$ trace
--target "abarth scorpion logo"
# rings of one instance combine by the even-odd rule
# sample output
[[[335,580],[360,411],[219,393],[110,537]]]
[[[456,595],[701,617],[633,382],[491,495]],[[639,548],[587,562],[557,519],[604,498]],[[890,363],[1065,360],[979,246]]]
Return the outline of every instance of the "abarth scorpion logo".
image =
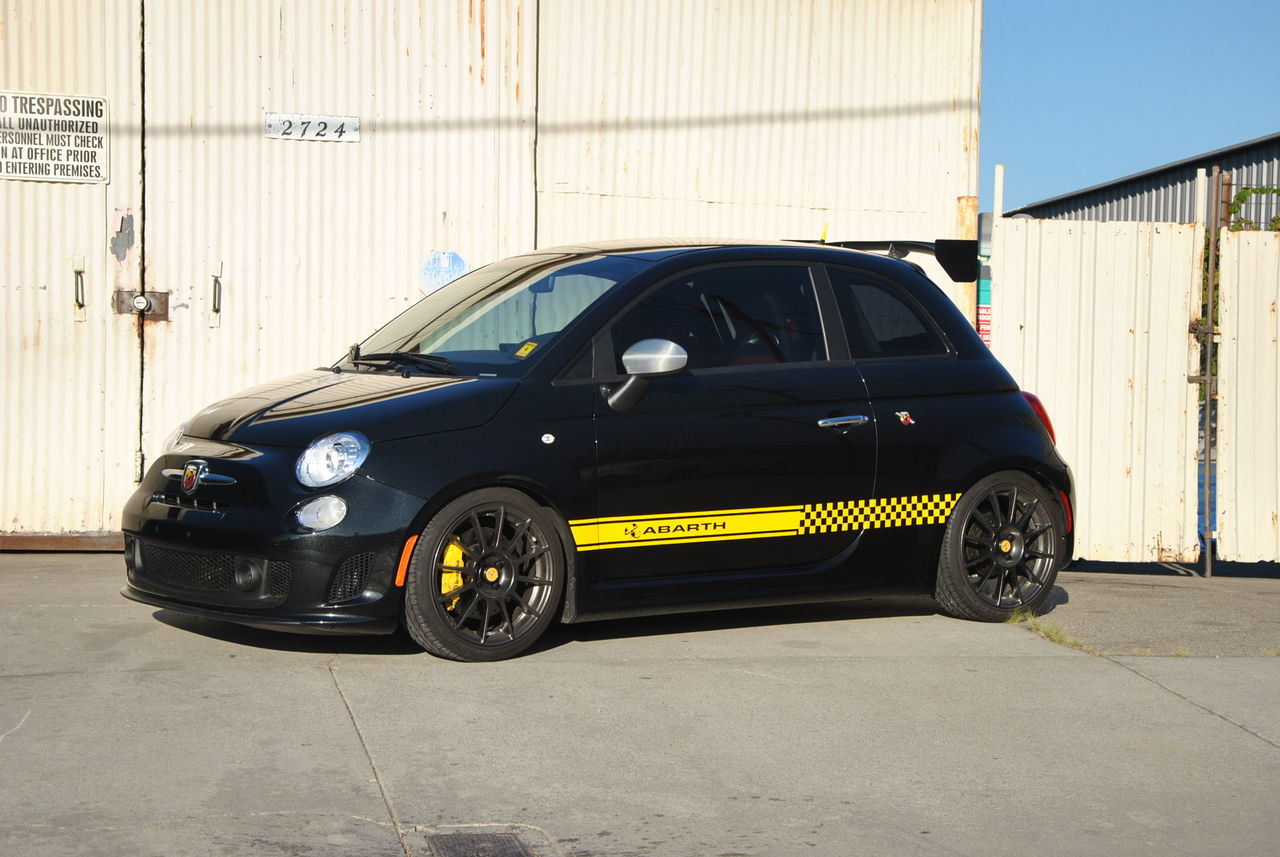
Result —
[[[197,460],[188,461],[182,473],[181,487],[184,494],[191,495],[198,489],[206,474],[208,466],[205,461]]]
[[[899,412],[895,412],[895,415],[904,426],[911,426],[915,424],[915,422],[908,411],[903,411]]]

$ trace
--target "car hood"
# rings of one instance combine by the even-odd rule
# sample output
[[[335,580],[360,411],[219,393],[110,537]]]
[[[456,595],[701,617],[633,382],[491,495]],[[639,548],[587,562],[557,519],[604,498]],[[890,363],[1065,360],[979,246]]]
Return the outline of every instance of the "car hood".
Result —
[[[206,407],[187,422],[185,435],[250,445],[304,446],[325,433],[344,430],[360,431],[372,442],[468,428],[488,422],[519,384],[511,379],[424,376],[374,372],[340,372],[314,370],[260,385]]]

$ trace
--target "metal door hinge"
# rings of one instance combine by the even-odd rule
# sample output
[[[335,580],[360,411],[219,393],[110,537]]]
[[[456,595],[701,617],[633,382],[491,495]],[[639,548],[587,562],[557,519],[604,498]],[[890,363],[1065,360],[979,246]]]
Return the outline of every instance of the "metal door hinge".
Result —
[[[147,320],[169,321],[169,292],[143,292],[128,290],[115,290],[114,295],[114,311],[121,314],[142,314]]]

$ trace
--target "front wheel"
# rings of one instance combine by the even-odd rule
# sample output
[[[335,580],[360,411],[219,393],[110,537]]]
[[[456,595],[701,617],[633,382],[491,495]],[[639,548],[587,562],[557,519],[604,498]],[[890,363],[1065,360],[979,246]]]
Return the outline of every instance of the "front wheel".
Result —
[[[564,584],[565,566],[562,546],[550,514],[525,494],[509,489],[493,488],[472,492],[448,504],[433,518],[421,534],[407,572],[405,598],[406,627],[413,639],[433,654],[462,661],[492,661],[512,657],[524,651],[537,640],[553,620]]]
[[[1050,492],[1032,478],[1019,472],[1003,472],[981,479],[960,499],[948,520],[939,557],[935,594],[945,613],[961,618],[988,621],[1005,621],[1017,611],[1033,612],[1049,595],[1065,550],[1065,529],[1060,508]]]

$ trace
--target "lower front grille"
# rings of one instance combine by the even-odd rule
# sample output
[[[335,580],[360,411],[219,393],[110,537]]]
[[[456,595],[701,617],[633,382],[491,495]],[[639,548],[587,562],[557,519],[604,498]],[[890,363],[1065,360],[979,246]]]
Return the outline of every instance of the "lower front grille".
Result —
[[[270,596],[274,599],[284,600],[288,595],[291,587],[292,577],[290,563],[282,561],[269,561],[268,565],[267,582],[267,590]]]
[[[231,591],[234,587],[235,557],[229,554],[201,554],[156,547],[144,544],[141,549],[142,568],[146,576],[158,582],[187,589],[210,592]]]
[[[363,553],[350,557],[344,561],[332,580],[328,595],[328,603],[334,603],[356,597],[364,591],[373,565],[374,553]]]
[[[140,550],[140,574],[147,579],[169,587],[207,593],[234,593],[243,597],[255,597],[272,601],[282,601],[288,596],[292,581],[291,563],[280,561],[265,562],[265,577],[261,586],[247,592],[237,584],[236,569],[241,561],[256,563],[262,568],[263,561],[259,559],[245,558],[226,553],[201,553],[160,547],[143,543]]]

